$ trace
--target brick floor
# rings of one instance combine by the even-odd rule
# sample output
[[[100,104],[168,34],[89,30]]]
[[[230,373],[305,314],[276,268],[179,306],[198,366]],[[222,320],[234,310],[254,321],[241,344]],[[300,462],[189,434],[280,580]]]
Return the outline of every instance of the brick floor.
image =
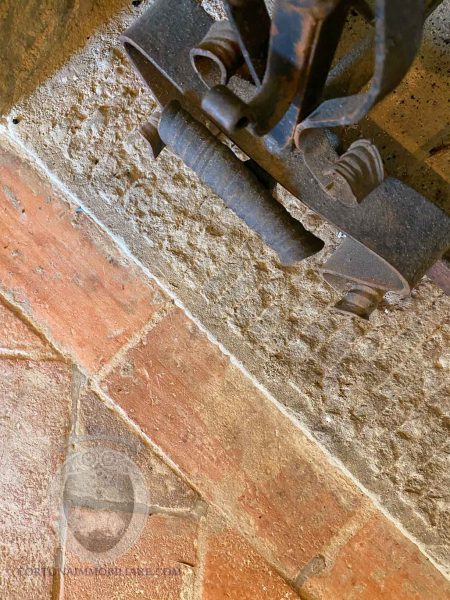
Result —
[[[53,579],[42,572],[34,572],[35,567],[52,567],[58,539],[55,527],[57,521],[58,507],[51,492],[51,481],[64,459],[68,433],[71,380],[72,374],[70,365],[56,359],[56,355],[30,328],[5,306],[0,306],[0,337],[2,349],[0,356],[0,597],[9,600],[49,597]]]
[[[153,452],[137,437],[135,432],[122,420],[114,410],[108,407],[96,394],[89,390],[85,390],[80,399],[77,428],[78,438],[77,448],[97,447],[101,446],[110,447],[128,456],[141,471],[147,482],[150,504],[157,507],[182,512],[194,512],[201,507],[201,500],[199,494],[188,484],[178,476]]]
[[[450,586],[438,570],[421,553],[274,403],[157,287],[123,257],[116,245],[24,159],[5,143],[0,151],[0,420],[2,468],[0,482],[1,537],[0,542],[0,598],[143,598],[175,600],[252,599],[366,600],[371,599],[422,600],[450,598]],[[95,454],[106,447],[120,451],[142,476],[144,495],[120,496],[128,490],[127,478],[102,480],[92,465],[80,480],[73,476],[61,491],[70,528],[64,530],[64,518],[54,523],[54,510],[42,509],[49,485],[63,461]],[[150,515],[131,547],[109,562],[108,567],[132,571],[78,573],[73,570],[93,566],[76,552],[75,539],[107,543],[105,524],[122,523],[148,511]],[[58,546],[66,538],[64,578],[25,577],[13,570],[19,565],[50,566]]]
[[[155,515],[148,518],[147,526],[142,536],[130,551],[113,563],[98,568],[97,574],[85,575],[83,569],[91,569],[92,565],[82,562],[78,557],[69,555],[67,560],[64,590],[66,600],[115,600],[148,598],[152,600],[182,600],[192,598],[195,581],[197,522],[191,518],[168,515]]]
[[[379,600],[387,598],[411,600],[422,599],[444,600],[450,598],[450,591],[435,575],[432,567],[414,544],[407,540],[403,536],[384,516],[377,514],[371,519],[343,546],[335,557],[320,573],[309,578],[300,590],[309,600],[319,600],[323,598],[338,599]]]
[[[146,322],[151,318],[165,300],[161,291],[140,276],[137,270],[124,259],[106,235],[82,212],[77,212],[77,207],[69,205],[50,184],[2,141],[3,148],[0,154],[0,213],[1,217],[0,289],[33,316],[45,331],[50,332],[53,340],[71,352],[81,364],[89,368],[97,368],[112,357],[117,350]]]
[[[220,516],[211,511],[205,523],[203,589],[202,600],[293,600],[298,597],[291,587],[280,576],[255,550],[237,531],[230,528]]]
[[[25,323],[18,317],[7,303],[2,303],[0,298],[0,323],[2,324],[0,330],[0,356],[6,357],[43,358],[55,358],[58,356],[47,341],[37,332],[32,329],[30,325]]]
[[[323,455],[255,388],[180,310],[173,310],[148,333],[140,343],[128,352],[104,382],[105,390],[181,468],[205,495],[208,500],[234,514],[241,524],[262,540],[271,559],[291,578],[332,539],[364,501],[362,494],[329,465]]]

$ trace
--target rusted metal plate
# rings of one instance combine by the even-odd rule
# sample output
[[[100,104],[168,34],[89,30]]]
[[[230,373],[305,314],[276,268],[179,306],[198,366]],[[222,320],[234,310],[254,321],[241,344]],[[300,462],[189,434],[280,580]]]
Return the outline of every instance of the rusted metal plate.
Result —
[[[230,139],[276,180],[303,203],[326,219],[365,248],[372,262],[388,265],[405,284],[404,289],[415,284],[418,280],[450,246],[450,221],[449,216],[421,195],[396,179],[388,178],[358,205],[345,206],[327,193],[312,174],[306,162],[303,152],[297,149],[286,148],[281,151],[271,135],[260,137],[244,128],[229,135]],[[162,106],[177,99],[183,107],[200,121],[208,120],[200,108],[207,89],[190,65],[189,50],[201,41],[211,26],[212,20],[194,0],[157,0],[150,8],[123,36],[126,49],[138,70]],[[366,264],[369,273],[375,267]]]

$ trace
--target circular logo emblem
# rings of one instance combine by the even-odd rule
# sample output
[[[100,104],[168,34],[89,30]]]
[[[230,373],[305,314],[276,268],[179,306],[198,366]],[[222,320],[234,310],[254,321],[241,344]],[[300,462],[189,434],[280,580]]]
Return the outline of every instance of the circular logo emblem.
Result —
[[[132,460],[123,452],[118,451],[103,444],[72,452],[52,482],[51,493],[54,499],[62,496],[62,506],[59,502],[59,516],[60,524],[66,531],[67,549],[80,557],[84,561],[98,565],[113,561],[126,552],[140,537],[147,519],[149,502],[147,484],[142,472]],[[57,506],[53,500],[52,507]]]

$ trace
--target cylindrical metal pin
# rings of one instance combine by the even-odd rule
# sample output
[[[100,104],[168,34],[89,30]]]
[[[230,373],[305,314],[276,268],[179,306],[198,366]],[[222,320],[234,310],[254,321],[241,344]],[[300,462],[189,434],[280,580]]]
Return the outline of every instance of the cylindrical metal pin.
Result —
[[[224,201],[226,205],[265,241],[278,255],[282,264],[291,265],[321,250],[324,242],[305,229],[301,223],[290,215],[287,211],[272,195],[270,190],[265,187],[254,173],[226,146],[213,136],[205,126],[196,120],[176,102],[172,102],[163,110],[159,127],[159,133],[164,143],[176,154]]]

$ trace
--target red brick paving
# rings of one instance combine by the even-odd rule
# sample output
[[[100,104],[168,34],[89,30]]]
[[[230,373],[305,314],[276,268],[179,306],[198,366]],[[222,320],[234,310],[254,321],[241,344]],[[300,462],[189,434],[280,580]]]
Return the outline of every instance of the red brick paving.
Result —
[[[136,545],[118,560],[115,565],[181,568],[181,575],[166,577],[85,577],[65,575],[64,598],[150,598],[154,600],[275,599],[298,597],[292,587],[301,583],[301,596],[310,600],[439,600],[450,597],[449,583],[406,537],[390,523],[350,481],[327,461],[320,449],[306,437],[177,308],[155,325],[148,322],[168,300],[164,293],[127,262],[107,236],[82,213],[78,213],[38,172],[4,143],[0,155],[0,290],[16,307],[11,311],[4,299],[0,305],[0,430],[2,435],[0,493],[2,512],[0,547],[0,598],[50,598],[51,581],[43,579],[6,578],[4,571],[25,563],[49,563],[58,539],[49,517],[39,512],[50,480],[61,461],[69,427],[71,368],[26,321],[22,312],[63,351],[69,354],[94,377],[127,342],[130,346],[101,385],[182,472],[176,475],[157,457],[139,462],[150,484],[158,487],[156,511]],[[87,390],[79,400],[79,435],[117,435],[123,443],[140,440],[113,407],[106,409],[98,397]],[[375,516],[358,524],[358,514],[370,507]],[[66,566],[82,566],[80,559],[69,553]],[[148,332],[139,342],[137,336],[145,324]]]
[[[204,543],[205,547],[202,600],[293,600],[299,597],[284,580],[252,547],[236,530],[232,530],[222,522],[218,524],[216,519],[212,520],[208,518]]]
[[[80,558],[69,554],[66,562],[64,584],[65,600],[138,600],[142,599],[157,600],[191,600],[195,582],[195,570],[197,559],[196,543],[198,532],[198,523],[191,518],[165,515],[153,515],[148,519],[146,528],[142,536],[128,552],[112,563],[104,565],[104,569],[113,569],[113,571],[100,570],[95,574],[84,575],[84,569],[93,568],[91,564],[83,562]]]
[[[84,213],[76,213],[75,208],[63,200],[60,194],[25,161],[3,145],[0,155],[0,289],[30,312],[45,330],[51,332],[52,339],[74,354],[83,366],[94,369],[105,363],[160,307],[164,295],[151,282],[147,281],[123,258],[109,239]]]
[[[79,448],[100,447],[111,448],[116,451],[124,454],[135,464],[147,481],[150,504],[172,510],[191,512],[195,512],[201,502],[200,497],[190,485],[184,481],[143,443],[136,437],[136,433],[122,420],[116,412],[107,407],[103,401],[93,392],[86,390],[80,398],[77,430],[80,438]]]
[[[25,598],[48,598],[53,579],[33,570],[37,567],[52,567],[55,549],[58,541],[55,529],[58,513],[58,503],[54,501],[50,482],[64,461],[69,421],[71,378],[71,367],[63,362],[6,358],[0,356],[0,598],[7,600],[21,600]],[[20,338],[14,337],[14,341],[23,341],[28,349],[33,338],[33,331],[26,332],[26,326],[11,313],[7,317],[2,309],[3,318],[0,322],[0,336],[13,332],[20,333]]]
[[[364,500],[362,494],[329,465],[322,454],[255,388],[181,311],[177,309],[172,311],[149,332],[143,340],[123,357],[124,370],[121,363],[108,376],[104,384],[109,394],[176,463],[198,487],[209,501],[235,515],[241,523],[264,542],[273,561],[277,562],[288,577],[294,578],[300,569],[323,548],[352,516]]]
[[[8,305],[2,303],[0,298],[0,356],[10,356],[16,354],[31,358],[48,357],[56,357],[56,354],[48,343],[25,323],[17,317]]]
[[[400,531],[382,515],[376,513],[341,549],[334,561],[319,574],[308,579],[301,589],[302,594],[309,600],[331,599],[336,600],[385,600],[389,599],[414,600],[424,599],[437,600],[450,600],[450,588],[445,583],[443,578],[438,576],[435,569],[413,543],[406,539]]]

